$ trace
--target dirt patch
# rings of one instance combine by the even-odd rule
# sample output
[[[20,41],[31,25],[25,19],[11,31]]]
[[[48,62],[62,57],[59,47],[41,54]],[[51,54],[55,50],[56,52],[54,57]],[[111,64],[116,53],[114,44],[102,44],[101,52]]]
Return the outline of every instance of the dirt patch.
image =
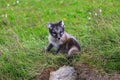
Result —
[[[36,80],[49,80],[50,74],[51,71],[55,71],[56,69],[53,67],[49,67],[47,68],[43,69],[45,70],[40,71],[38,76],[37,76]]]
[[[99,70],[98,69],[94,69],[94,68],[89,66],[86,64],[81,63],[81,64],[74,65],[75,71],[76,69],[77,76],[77,80],[120,80],[120,74],[116,73],[112,74],[110,74],[103,72],[99,72]],[[38,75],[36,80],[49,80],[50,74],[51,71],[55,71],[56,69],[53,67],[49,67],[47,68],[43,69],[45,70],[40,71],[39,75]]]
[[[115,73],[113,74],[108,74],[104,72],[100,72],[100,71],[91,67],[86,64],[81,64],[83,63],[76,65],[75,64],[75,68],[78,76],[77,80],[120,80],[120,74]]]

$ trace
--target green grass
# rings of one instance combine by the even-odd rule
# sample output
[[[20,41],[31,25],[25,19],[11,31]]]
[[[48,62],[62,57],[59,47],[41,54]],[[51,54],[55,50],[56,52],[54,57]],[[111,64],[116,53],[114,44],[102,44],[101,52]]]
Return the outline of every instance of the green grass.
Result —
[[[120,71],[120,16],[120,1],[118,0],[63,0],[20,0],[18,4],[17,5],[16,0],[0,0],[0,80],[24,80],[33,79],[36,75],[38,71],[44,69],[45,67],[52,66],[58,67],[64,65],[73,65],[80,62],[86,63],[97,68],[102,68],[106,71],[109,72]],[[78,39],[80,43],[82,48],[81,52],[81,56],[78,55],[73,57],[75,58],[71,61],[66,60],[65,55],[61,54],[56,55],[52,55],[52,53],[47,53],[43,50],[45,46],[46,46],[48,42],[47,38],[48,34],[47,24],[49,21],[52,22],[58,21],[60,20],[64,20],[65,24],[65,30],[69,33],[73,35]],[[102,10],[102,12],[99,11]]]

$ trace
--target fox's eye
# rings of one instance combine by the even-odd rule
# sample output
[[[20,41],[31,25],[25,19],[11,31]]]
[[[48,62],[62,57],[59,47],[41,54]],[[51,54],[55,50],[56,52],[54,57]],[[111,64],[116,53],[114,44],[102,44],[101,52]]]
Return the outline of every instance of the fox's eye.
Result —
[[[55,36],[56,34],[56,32],[51,33]]]
[[[53,34],[56,34],[56,32],[53,32]]]
[[[63,32],[60,32],[61,35],[63,35]]]

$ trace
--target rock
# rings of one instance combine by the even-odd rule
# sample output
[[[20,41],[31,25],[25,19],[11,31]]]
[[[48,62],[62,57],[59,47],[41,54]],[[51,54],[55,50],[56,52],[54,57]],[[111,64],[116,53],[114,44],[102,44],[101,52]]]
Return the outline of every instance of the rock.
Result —
[[[50,77],[49,80],[76,80],[77,76],[77,74],[74,68],[69,66],[62,66],[64,67],[60,67],[57,71],[54,71],[50,73]]]

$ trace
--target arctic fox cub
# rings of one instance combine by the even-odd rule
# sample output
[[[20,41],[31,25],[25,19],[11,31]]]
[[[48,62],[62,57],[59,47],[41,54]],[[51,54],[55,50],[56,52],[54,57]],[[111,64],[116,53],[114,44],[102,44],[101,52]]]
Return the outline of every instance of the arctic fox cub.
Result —
[[[64,22],[62,21],[58,21],[60,22],[52,23],[48,23],[49,34],[48,41],[49,39],[49,43],[46,49],[46,51],[50,51],[52,47],[55,47],[56,49],[55,53],[57,53],[61,50],[65,51],[66,53],[67,51],[67,58],[69,58],[73,56],[73,54],[80,51],[80,46],[78,41],[72,36],[66,32],[64,30]]]

